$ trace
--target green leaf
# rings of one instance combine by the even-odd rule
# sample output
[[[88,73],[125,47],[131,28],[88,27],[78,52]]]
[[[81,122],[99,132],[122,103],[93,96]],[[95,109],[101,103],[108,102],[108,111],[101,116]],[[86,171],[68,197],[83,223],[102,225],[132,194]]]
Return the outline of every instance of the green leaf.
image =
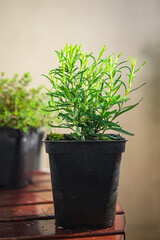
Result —
[[[54,128],[71,128],[71,130],[74,126],[74,124],[63,124],[55,125],[49,122],[48,121],[48,125]]]
[[[122,133],[127,135],[134,136],[134,134],[124,130],[121,128],[110,127],[109,129]]]
[[[50,79],[47,75],[43,74],[41,75],[45,77],[51,82],[52,83],[51,77]]]
[[[130,55],[129,57],[131,61],[132,71],[134,69],[137,61],[137,58],[133,59],[132,58]]]
[[[138,89],[147,84],[146,82],[144,83],[136,88],[135,88],[131,90],[130,90],[129,94],[130,93]]]
[[[119,128],[121,126],[116,123],[109,121],[107,121],[108,126],[111,127],[118,127]]]
[[[127,66],[123,66],[119,68],[119,70],[127,68],[130,72],[131,74],[131,68]]]
[[[99,61],[103,54],[107,49],[106,50],[106,45],[104,45],[101,50],[97,60],[97,63]]]
[[[81,136],[80,128],[78,127],[76,127],[76,132],[78,136]]]
[[[135,73],[137,72],[146,64],[146,60],[138,69],[133,72]]]
[[[133,105],[125,107],[118,113],[118,116],[121,115],[121,114],[126,112],[132,109],[138,105],[141,101],[142,101],[143,97],[140,101]]]

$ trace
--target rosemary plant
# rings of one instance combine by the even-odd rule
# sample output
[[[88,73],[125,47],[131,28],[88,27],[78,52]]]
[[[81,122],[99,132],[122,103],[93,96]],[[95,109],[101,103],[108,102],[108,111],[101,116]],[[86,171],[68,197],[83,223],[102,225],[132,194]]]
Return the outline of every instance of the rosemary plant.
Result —
[[[8,127],[25,131],[27,131],[29,127],[35,128],[35,129],[43,125],[46,120],[43,117],[44,114],[41,109],[42,105],[44,101],[44,94],[42,94],[42,87],[36,88],[38,89],[33,88],[29,89],[28,86],[32,79],[31,78],[29,73],[25,73],[24,76],[20,77],[16,74],[10,79],[4,76],[4,73],[1,73],[0,82],[0,127]]]
[[[106,46],[103,46],[97,59],[93,55],[92,53],[82,52],[81,45],[74,45],[76,46],[66,44],[64,49],[56,52],[58,56],[60,66],[49,71],[49,75],[43,75],[48,78],[52,85],[51,89],[47,89],[47,95],[49,95],[48,105],[45,110],[49,112],[55,111],[60,122],[56,124],[49,122],[49,125],[55,128],[67,128],[71,130],[70,138],[74,139],[81,140],[106,139],[115,138],[119,136],[107,134],[110,129],[120,133],[131,135],[133,134],[123,129],[117,120],[120,115],[132,109],[138,105],[142,99],[133,105],[125,105],[130,99],[129,95],[134,91],[142,87],[145,83],[137,87],[132,89],[132,84],[136,74],[143,66],[145,62],[137,69],[135,69],[137,59],[132,59],[130,56],[131,66],[126,65],[126,61],[119,61],[121,53],[118,56],[114,57],[114,53],[108,56],[105,54]],[[124,68],[128,71],[127,75],[128,79],[126,84],[124,80]]]

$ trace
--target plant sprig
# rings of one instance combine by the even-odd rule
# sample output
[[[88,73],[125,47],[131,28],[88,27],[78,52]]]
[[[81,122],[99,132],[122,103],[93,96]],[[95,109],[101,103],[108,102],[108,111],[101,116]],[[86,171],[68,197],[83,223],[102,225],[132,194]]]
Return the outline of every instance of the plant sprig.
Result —
[[[133,134],[123,129],[115,120],[122,114],[132,109],[139,104],[141,100],[132,105],[123,106],[130,100],[129,96],[132,92],[142,87],[145,83],[133,89],[132,88],[132,84],[136,74],[143,66],[147,62],[145,62],[137,69],[135,69],[137,59],[132,59],[130,56],[131,63],[131,67],[127,66],[125,61],[119,62],[120,54],[114,58],[114,53],[111,55],[103,57],[106,50],[106,46],[103,46],[97,59],[93,55],[92,53],[82,52],[81,45],[74,45],[76,46],[66,44],[65,48],[60,51],[56,51],[59,60],[60,66],[54,69],[49,71],[49,76],[43,75],[51,81],[52,88],[48,90],[47,95],[49,95],[48,106],[46,107],[46,111],[52,111],[57,112],[57,116],[61,123],[54,125],[51,121],[49,125],[55,128],[66,128],[70,129],[74,138],[82,140],[93,139],[104,139],[107,130],[113,130],[124,134],[133,135]],[[123,69],[127,69],[128,83],[123,80]],[[123,94],[119,94],[121,89],[123,89]]]

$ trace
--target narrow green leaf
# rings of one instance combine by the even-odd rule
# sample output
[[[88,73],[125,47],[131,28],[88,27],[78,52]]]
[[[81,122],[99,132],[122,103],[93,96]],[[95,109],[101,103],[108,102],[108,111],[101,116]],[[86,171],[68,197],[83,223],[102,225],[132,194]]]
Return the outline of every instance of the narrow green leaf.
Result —
[[[134,134],[124,130],[122,128],[118,128],[113,127],[109,128],[109,129],[122,133],[127,135],[134,136]]]
[[[107,49],[106,50],[106,45],[104,45],[101,50],[99,55],[97,61],[99,61],[103,54]]]
[[[76,127],[76,132],[78,136],[81,136],[80,128],[78,127]]]
[[[118,115],[122,115],[121,114],[126,112],[132,109],[138,105],[142,100],[144,98],[141,98],[141,100],[135,104],[130,106],[125,107],[120,111]]]
[[[127,66],[123,66],[118,69],[120,70],[124,68],[127,68],[130,72],[131,74],[131,68]]]
[[[43,74],[41,75],[45,77],[51,82],[52,83],[51,77],[50,79],[47,75]]]
[[[147,84],[146,82],[144,83],[136,88],[135,88],[131,90],[130,90],[129,94],[130,93],[138,89]]]
[[[146,60],[138,69],[133,72],[135,73],[137,72],[146,64]]]

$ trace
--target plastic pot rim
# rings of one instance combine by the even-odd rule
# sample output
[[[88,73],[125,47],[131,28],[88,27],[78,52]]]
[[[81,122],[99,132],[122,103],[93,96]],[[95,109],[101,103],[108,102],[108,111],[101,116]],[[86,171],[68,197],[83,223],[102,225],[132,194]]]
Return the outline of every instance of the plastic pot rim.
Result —
[[[125,138],[121,136],[120,135],[121,139],[109,140],[52,140],[54,141],[50,140],[46,140],[48,139],[42,140],[42,142],[49,143],[70,143],[68,142],[73,143],[113,143],[122,142],[126,142],[129,140]],[[111,133],[110,135],[112,135]]]

